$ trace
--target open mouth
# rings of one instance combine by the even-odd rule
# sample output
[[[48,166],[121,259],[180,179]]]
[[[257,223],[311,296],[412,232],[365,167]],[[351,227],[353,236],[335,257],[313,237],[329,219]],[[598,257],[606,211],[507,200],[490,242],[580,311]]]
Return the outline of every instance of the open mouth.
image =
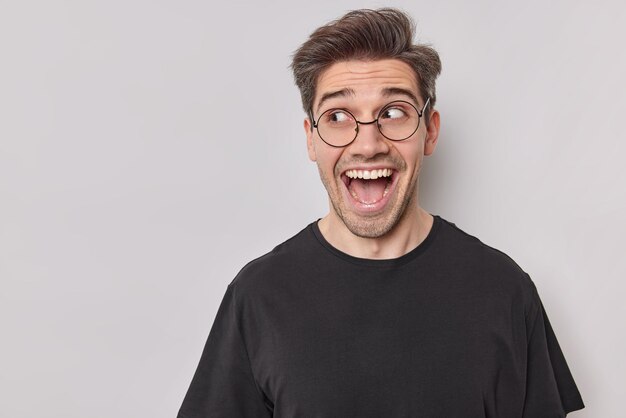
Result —
[[[355,203],[368,207],[374,208],[379,203],[384,203],[385,197],[388,195],[394,184],[395,174],[395,170],[388,168],[383,168],[369,170],[353,169],[345,171],[342,176],[343,181],[350,196],[354,199]]]

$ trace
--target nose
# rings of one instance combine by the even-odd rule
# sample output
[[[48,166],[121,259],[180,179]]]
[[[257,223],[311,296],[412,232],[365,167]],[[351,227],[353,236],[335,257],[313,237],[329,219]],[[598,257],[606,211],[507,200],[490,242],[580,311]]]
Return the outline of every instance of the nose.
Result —
[[[372,122],[359,122],[357,125],[357,135],[354,141],[347,147],[347,151],[354,156],[359,156],[365,159],[370,159],[379,154],[387,154],[389,151],[389,145],[385,137],[380,132],[377,125],[377,120]]]

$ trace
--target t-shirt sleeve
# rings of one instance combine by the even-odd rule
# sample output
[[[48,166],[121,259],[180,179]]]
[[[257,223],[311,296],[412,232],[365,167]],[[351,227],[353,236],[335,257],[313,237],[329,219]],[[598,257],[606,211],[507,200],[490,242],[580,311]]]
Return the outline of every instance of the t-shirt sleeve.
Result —
[[[585,406],[550,323],[548,317],[534,285],[535,313],[531,318],[528,344],[526,393],[523,418],[551,418],[564,417],[570,412],[582,409]]]
[[[178,418],[248,418],[271,417],[272,413],[265,404],[265,399],[253,376],[247,351],[238,324],[234,287],[230,284],[225,294],[219,308],[196,371],[178,414]]]

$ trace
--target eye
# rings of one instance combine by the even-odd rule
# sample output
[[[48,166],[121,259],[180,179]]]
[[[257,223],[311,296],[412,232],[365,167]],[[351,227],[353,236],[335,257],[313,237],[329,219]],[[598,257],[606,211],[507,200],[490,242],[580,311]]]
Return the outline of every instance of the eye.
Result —
[[[382,119],[399,119],[404,118],[407,116],[407,112],[403,109],[401,107],[393,106],[394,107],[389,107],[383,110],[380,117]]]
[[[323,121],[328,124],[341,125],[349,123],[352,123],[352,116],[345,111],[340,109],[333,110],[327,111],[324,115]]]

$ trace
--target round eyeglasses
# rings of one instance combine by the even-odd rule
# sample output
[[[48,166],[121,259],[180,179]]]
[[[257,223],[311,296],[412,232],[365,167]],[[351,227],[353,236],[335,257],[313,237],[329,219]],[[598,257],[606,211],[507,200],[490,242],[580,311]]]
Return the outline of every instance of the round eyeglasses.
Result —
[[[346,109],[336,108],[329,109],[322,113],[317,120],[313,123],[313,127],[317,129],[318,134],[325,143],[333,147],[344,147],[350,145],[356,138],[359,131],[359,125],[365,125],[376,124],[379,131],[385,138],[394,141],[402,141],[408,139],[418,130],[420,121],[429,102],[430,97],[420,111],[408,101],[400,100],[390,102],[381,109],[376,119],[368,122],[358,121],[354,115]]]

